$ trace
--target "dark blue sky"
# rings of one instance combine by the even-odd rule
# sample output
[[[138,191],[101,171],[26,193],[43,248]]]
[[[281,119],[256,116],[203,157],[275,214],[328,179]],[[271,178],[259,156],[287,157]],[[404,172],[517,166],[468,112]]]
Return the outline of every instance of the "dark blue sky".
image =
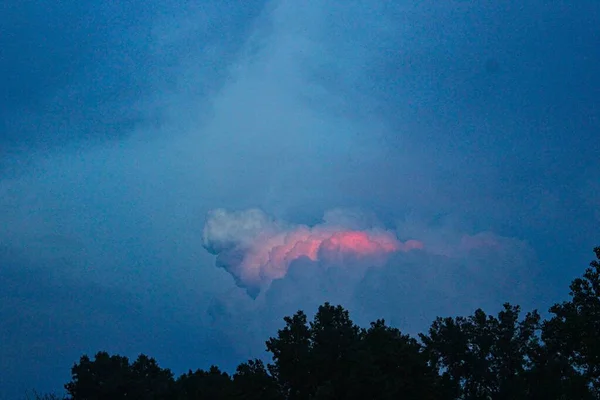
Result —
[[[600,221],[600,4],[596,1],[560,2],[528,1],[434,2],[348,1],[342,6],[323,1],[236,2],[136,1],[115,2],[37,1],[4,2],[0,9],[0,399],[13,399],[26,389],[57,390],[69,378],[69,368],[81,354],[104,350],[132,356],[144,351],[178,372],[217,363],[229,369],[248,357],[262,355],[264,338],[274,333],[283,315],[327,300],[343,302],[360,322],[383,316],[412,333],[422,329],[438,314],[466,313],[481,305],[491,310],[508,300],[544,310],[567,295],[569,281],[582,272],[600,241],[597,228]],[[201,246],[206,212],[216,208],[242,210],[255,207],[291,225],[317,225],[325,213],[342,208],[345,220],[381,226],[394,231],[400,239],[419,239],[426,251],[392,258],[385,267],[354,276],[320,265],[299,266],[253,301]]]

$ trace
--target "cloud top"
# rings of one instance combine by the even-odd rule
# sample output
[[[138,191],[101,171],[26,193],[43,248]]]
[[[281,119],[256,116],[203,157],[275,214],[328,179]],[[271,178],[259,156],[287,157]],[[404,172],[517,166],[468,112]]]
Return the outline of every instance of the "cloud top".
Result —
[[[311,227],[304,225],[295,225],[276,220],[257,208],[241,211],[228,211],[224,209],[216,209],[208,213],[203,233],[203,245],[206,250],[217,256],[217,265],[227,270],[234,278],[238,286],[246,288],[247,292],[254,297],[274,280],[283,278],[294,261],[304,258],[314,261],[323,261],[322,265],[333,267],[343,265],[383,266],[392,253],[423,248],[423,244],[415,240],[401,242],[393,232],[379,228],[356,229],[356,225],[350,222],[351,218],[339,218],[324,218],[325,222]]]

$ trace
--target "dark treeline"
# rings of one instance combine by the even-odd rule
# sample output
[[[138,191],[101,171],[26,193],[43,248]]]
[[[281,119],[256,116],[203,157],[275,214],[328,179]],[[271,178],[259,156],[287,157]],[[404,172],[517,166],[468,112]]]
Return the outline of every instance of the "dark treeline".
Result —
[[[264,399],[268,400],[289,399],[478,399],[510,400],[527,399],[600,399],[600,246],[595,250],[596,258],[582,276],[572,282],[569,300],[551,307],[549,319],[543,321],[536,311],[522,315],[519,307],[508,304],[496,315],[487,315],[482,309],[467,317],[437,318],[427,333],[413,338],[379,320],[364,329],[355,325],[344,308],[324,303],[310,322],[302,311],[284,319],[286,325],[265,343],[273,362],[266,365],[259,359],[240,364],[232,376],[214,366],[206,370],[191,371],[176,378],[171,371],[160,367],[154,359],[141,355],[132,363],[125,357],[100,352],[92,359],[84,355],[72,368],[72,380],[65,385],[68,400],[123,399]],[[37,396],[48,399],[57,397]]]

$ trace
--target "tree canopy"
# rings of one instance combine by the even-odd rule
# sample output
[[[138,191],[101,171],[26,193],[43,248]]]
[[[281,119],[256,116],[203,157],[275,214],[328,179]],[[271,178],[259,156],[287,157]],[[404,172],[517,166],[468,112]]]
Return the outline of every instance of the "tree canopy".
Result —
[[[71,369],[72,378],[65,386],[68,400],[135,399],[241,399],[251,400],[384,399],[460,399],[464,400],[553,399],[600,399],[600,341],[596,338],[600,330],[600,246],[594,250],[596,258],[582,276],[572,281],[569,299],[550,308],[550,317],[544,321],[536,310],[522,315],[520,307],[506,303],[497,315],[490,315],[479,309],[469,316],[437,318],[426,333],[414,338],[380,320],[371,323],[368,328],[361,328],[352,321],[348,309],[326,303],[319,307],[311,322],[302,310],[283,319],[285,324],[275,335],[266,341],[266,347],[273,357],[269,364],[257,359],[240,364],[231,376],[214,365],[207,370],[190,371],[176,378],[170,370],[160,367],[153,358],[141,354],[133,363],[126,357],[99,352],[92,359],[85,355]],[[36,396],[41,399],[58,398],[46,396]]]

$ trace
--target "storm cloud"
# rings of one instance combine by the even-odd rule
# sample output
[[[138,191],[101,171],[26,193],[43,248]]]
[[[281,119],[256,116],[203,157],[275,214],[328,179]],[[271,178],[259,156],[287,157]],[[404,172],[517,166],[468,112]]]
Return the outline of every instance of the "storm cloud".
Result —
[[[227,270],[241,287],[245,287],[251,296],[256,297],[262,288],[269,285],[273,280],[284,277],[292,263],[299,259],[306,258],[314,262],[322,261],[330,265],[348,266],[354,264],[373,266],[385,263],[390,255],[396,252],[422,248],[424,244],[415,240],[410,240],[404,243],[400,242],[392,232],[374,228],[362,230],[353,229],[347,218],[342,217],[342,221],[335,220],[341,216],[336,212],[324,215],[324,223],[313,227],[288,225],[270,218],[261,211],[256,209],[234,212],[218,209],[209,212],[204,229],[203,245],[211,253],[217,255],[217,264]]]
[[[204,233],[204,247],[216,256],[216,265],[230,273],[237,287],[214,297],[208,310],[215,329],[241,352],[249,356],[261,346],[261,341],[279,327],[281,318],[302,308],[309,314],[325,301],[343,304],[353,312],[353,318],[364,324],[381,317],[412,333],[417,333],[437,316],[471,312],[475,308],[498,309],[499,303],[490,293],[500,293],[507,299],[522,300],[536,292],[536,278],[532,266],[536,262],[534,252],[526,242],[486,232],[471,234],[458,231],[448,226],[420,230],[423,241],[411,239],[403,242],[396,238],[406,236],[412,225],[400,224],[394,229],[382,229],[370,218],[364,218],[355,210],[336,210],[325,214],[324,221],[312,226],[297,225],[275,220],[259,210],[226,211],[221,209],[209,211]],[[230,329],[238,324],[241,329]]]
[[[41,390],[61,389],[55,370],[67,370],[79,354],[104,349],[132,356],[142,350],[178,372],[215,363],[229,367],[263,351],[263,341],[280,325],[281,317],[302,308],[310,313],[321,301],[341,302],[362,322],[382,316],[405,331],[423,330],[434,316],[464,313],[481,306],[490,310],[507,300],[542,308],[566,295],[566,285],[588,261],[590,249],[597,244],[599,162],[597,155],[599,40],[600,12],[594,0],[571,5],[508,1],[497,5],[456,1],[415,3],[352,1],[341,7],[322,1],[291,1],[193,4],[181,1],[94,5],[14,2],[0,14],[1,71],[0,128],[0,301],[2,320],[0,356],[16,371],[0,388],[11,399],[29,385]],[[359,257],[344,241],[364,243],[368,257]],[[38,349],[19,356],[14,349]],[[69,342],[69,352],[56,344]],[[102,320],[110,327],[99,333]]]

